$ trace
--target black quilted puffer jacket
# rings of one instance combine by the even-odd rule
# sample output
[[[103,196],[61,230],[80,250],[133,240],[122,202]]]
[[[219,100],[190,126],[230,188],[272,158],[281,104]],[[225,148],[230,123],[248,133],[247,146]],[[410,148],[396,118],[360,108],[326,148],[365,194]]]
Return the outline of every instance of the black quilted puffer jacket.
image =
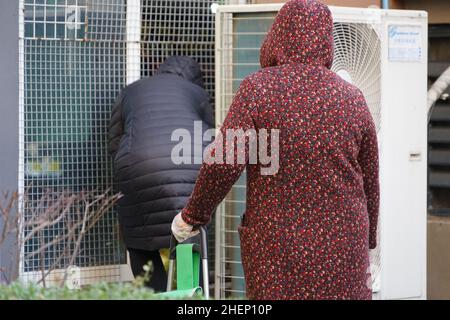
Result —
[[[202,121],[201,134],[213,126],[213,114],[208,95],[204,89],[200,66],[189,57],[174,56],[168,58],[159,68],[153,77],[140,80],[126,87],[118,97],[113,110],[109,130],[109,149],[113,158],[115,189],[124,195],[118,203],[119,221],[125,244],[129,248],[148,250],[154,250],[169,247],[170,237],[170,226],[173,218],[185,205],[194,187],[201,161],[201,152],[210,142],[194,138],[194,121]],[[172,140],[172,133],[177,129],[183,129],[190,133],[191,159],[190,163],[175,164],[172,160],[171,155],[174,147],[184,139],[177,136]]]

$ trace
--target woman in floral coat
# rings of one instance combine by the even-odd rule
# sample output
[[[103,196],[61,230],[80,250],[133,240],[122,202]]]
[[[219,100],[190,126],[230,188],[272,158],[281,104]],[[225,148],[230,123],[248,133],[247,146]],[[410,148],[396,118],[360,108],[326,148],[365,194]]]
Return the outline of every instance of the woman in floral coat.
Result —
[[[246,210],[239,229],[247,295],[251,299],[371,299],[371,287],[369,261],[369,249],[375,248],[379,201],[378,150],[375,125],[362,93],[330,70],[333,58],[332,16],[327,6],[315,0],[291,0],[282,7],[260,50],[261,70],[244,78],[221,128],[223,137],[228,129],[279,129],[279,171],[272,175],[263,175],[260,170],[263,164],[248,164],[248,151],[244,149],[247,163],[203,164],[193,192],[187,205],[173,221],[172,230],[179,240],[192,236],[196,227],[209,223],[213,212],[245,169],[247,169],[247,195]],[[212,154],[235,147],[227,144],[218,149],[221,138],[210,145]]]

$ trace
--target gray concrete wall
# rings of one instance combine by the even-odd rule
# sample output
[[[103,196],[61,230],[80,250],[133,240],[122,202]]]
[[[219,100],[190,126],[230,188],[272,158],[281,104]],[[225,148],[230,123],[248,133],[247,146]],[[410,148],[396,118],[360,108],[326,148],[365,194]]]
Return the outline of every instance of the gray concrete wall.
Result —
[[[19,59],[18,48],[19,39],[18,34],[19,30],[18,11],[18,0],[8,1],[0,1],[0,194],[6,191],[17,191],[18,181],[18,166],[19,146],[18,141],[19,137],[18,122],[18,101],[19,87],[18,64]],[[14,268],[11,263],[14,259],[14,253],[17,249],[14,244],[14,239],[8,239],[0,248],[0,267],[11,276],[11,270],[14,275]],[[0,218],[0,230],[2,230],[2,223]],[[0,276],[0,282],[5,280]]]

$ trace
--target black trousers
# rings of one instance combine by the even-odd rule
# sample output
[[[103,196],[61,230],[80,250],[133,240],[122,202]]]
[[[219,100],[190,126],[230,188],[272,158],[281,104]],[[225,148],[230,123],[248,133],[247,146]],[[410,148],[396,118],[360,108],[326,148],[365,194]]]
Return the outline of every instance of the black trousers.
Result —
[[[152,251],[143,250],[128,248],[129,253],[132,272],[135,277],[143,275],[144,273],[143,267],[150,261],[152,262],[153,266],[153,271],[149,280],[146,284],[147,287],[152,288],[156,292],[165,292],[167,284],[167,276],[160,254],[158,250]]]

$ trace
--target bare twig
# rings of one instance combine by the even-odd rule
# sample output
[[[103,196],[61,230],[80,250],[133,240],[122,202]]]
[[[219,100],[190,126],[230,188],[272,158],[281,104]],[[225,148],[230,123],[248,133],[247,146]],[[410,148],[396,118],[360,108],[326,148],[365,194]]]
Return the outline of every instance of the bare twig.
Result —
[[[95,191],[74,193],[66,192],[56,192],[46,191],[39,199],[33,200],[25,194],[20,198],[18,193],[4,194],[0,202],[0,220],[2,228],[0,232],[0,247],[10,235],[14,235],[18,241],[19,248],[30,241],[37,238],[38,242],[37,248],[30,252],[26,252],[22,258],[25,266],[30,260],[39,262],[41,278],[37,282],[46,286],[46,279],[54,269],[65,269],[63,284],[67,279],[67,268],[74,264],[79,254],[84,237],[114,205],[121,196],[117,194],[111,195],[108,190],[98,195]],[[49,249],[56,247],[63,248],[50,258],[51,263],[44,260]],[[56,228],[58,234],[49,241],[45,241],[44,234]],[[24,212],[19,216],[18,204],[21,200]],[[20,256],[20,250],[17,250],[16,258],[18,263]],[[6,272],[4,267],[0,272],[6,278]]]

